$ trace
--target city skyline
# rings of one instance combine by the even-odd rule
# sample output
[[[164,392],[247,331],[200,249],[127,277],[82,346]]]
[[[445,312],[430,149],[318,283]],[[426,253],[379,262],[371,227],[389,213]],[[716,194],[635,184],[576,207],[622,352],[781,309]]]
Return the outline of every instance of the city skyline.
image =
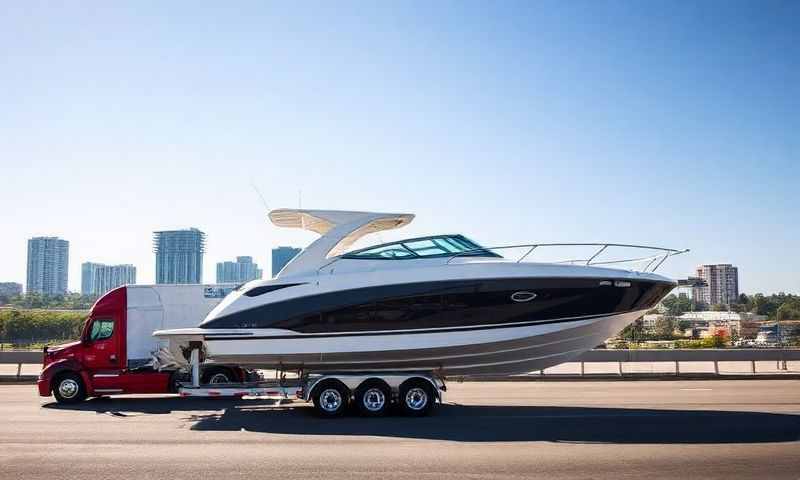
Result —
[[[709,306],[716,304],[727,304],[727,302],[713,300],[733,297],[737,297],[739,293],[794,293],[783,290],[772,292],[744,292],[739,289],[738,268],[728,263],[719,263],[715,264],[702,264],[694,267],[692,274],[680,274],[687,276],[695,276],[710,282],[708,286],[691,288],[681,293],[691,295],[694,300]],[[213,281],[203,280],[195,283],[207,284],[236,282],[262,278],[260,269],[252,256],[236,256],[236,262],[226,261],[216,263],[216,275]],[[293,258],[303,249],[299,247],[277,246],[272,249],[269,258],[273,277]],[[80,289],[67,288],[66,293],[84,293],[86,284],[86,265],[110,268],[123,267],[132,269],[134,281],[125,283],[135,283],[137,267],[132,264],[122,264],[110,265],[94,262],[81,262]],[[157,264],[159,263],[157,249],[159,234],[178,234],[193,233],[201,235],[201,258],[205,250],[206,234],[198,229],[193,227],[188,229],[183,229],[153,232],[153,246]],[[258,275],[246,280],[229,279],[220,281],[220,268],[223,268],[223,276],[232,274],[231,265],[248,267],[239,272],[245,276]],[[69,263],[69,241],[56,237],[35,237],[28,240],[29,264],[30,271],[31,242],[48,240],[61,242],[62,247],[66,245],[66,262]],[[156,278],[151,282],[138,282],[139,284],[159,283]],[[24,293],[27,293],[28,278],[26,276]],[[687,288],[677,287],[676,293]],[[6,283],[20,283],[9,279]],[[732,286],[723,284],[732,281]],[[200,267],[202,276],[202,257]]]
[[[163,5],[7,5],[0,16],[0,42],[15,46],[0,61],[8,74],[0,77],[0,157],[5,181],[0,197],[4,206],[4,234],[0,239],[0,279],[19,282],[26,275],[22,240],[44,234],[70,239],[72,259],[135,263],[142,283],[156,280],[148,238],[153,230],[199,225],[209,236],[205,260],[214,263],[241,252],[255,252],[258,264],[269,265],[268,250],[275,245],[309,245],[315,235],[269,226],[257,186],[270,208],[303,207],[416,213],[410,226],[369,239],[365,243],[440,233],[462,233],[487,246],[539,242],[617,242],[692,249],[658,270],[673,277],[690,274],[699,263],[734,263],[742,270],[741,292],[800,292],[800,260],[794,250],[800,230],[794,219],[800,200],[799,130],[800,38],[797,2],[753,3],[586,3],[581,9],[562,2],[545,1],[494,6],[407,3],[385,6],[251,5],[225,10],[200,3]],[[69,265],[69,289],[79,290],[80,261]],[[213,282],[214,271],[205,269],[203,282]]]
[[[155,278],[148,282],[137,281],[137,266],[130,263],[123,263],[109,264],[85,260],[77,262],[79,270],[72,278],[79,278],[66,287],[65,293],[77,293],[93,295],[98,294],[93,287],[94,283],[89,277],[99,274],[94,270],[108,269],[108,272],[100,272],[101,278],[109,277],[103,283],[115,283],[110,279],[118,277],[127,279],[113,286],[117,286],[126,283],[153,284],[158,283]],[[218,275],[220,265],[235,264],[247,264],[242,271],[244,276],[255,276],[245,281],[262,278],[262,272],[253,256],[236,256],[236,262],[224,261],[216,263],[217,277],[212,280],[204,280],[198,283],[210,284],[234,282],[238,280],[225,280],[220,283]],[[70,244],[68,240],[53,236],[41,236],[28,239],[28,251],[31,252],[31,243],[35,241],[57,241],[60,248],[66,248],[65,265],[69,265],[70,256],[69,252]],[[22,293],[27,293],[28,275],[26,274],[22,280],[18,281],[13,279],[6,281],[0,281],[0,285],[18,284],[22,286]],[[289,249],[293,254],[286,259],[281,260],[280,268],[302,249],[298,247],[280,246],[272,250]],[[157,231],[153,233],[169,233],[191,231],[201,232],[205,243],[205,234],[196,228],[189,229],[177,230]],[[272,260],[275,256],[275,252],[271,250],[271,254],[266,257],[272,265]],[[124,273],[115,272],[115,270],[124,269]],[[78,282],[78,288],[73,288],[74,282]],[[91,269],[95,273],[89,274],[87,268]],[[158,263],[157,253],[153,252],[156,256],[156,263]],[[106,291],[111,288],[100,287]],[[126,281],[132,277],[133,281]],[[90,290],[94,293],[86,293]],[[28,264],[32,263],[29,258]]]

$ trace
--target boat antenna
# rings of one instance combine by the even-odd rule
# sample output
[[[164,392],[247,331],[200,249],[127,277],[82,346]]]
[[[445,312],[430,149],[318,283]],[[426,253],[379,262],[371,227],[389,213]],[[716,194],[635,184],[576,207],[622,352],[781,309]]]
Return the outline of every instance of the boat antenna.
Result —
[[[267,212],[271,210],[268,205],[264,197],[254,183],[251,182],[251,186],[257,194],[259,197],[263,205]]]

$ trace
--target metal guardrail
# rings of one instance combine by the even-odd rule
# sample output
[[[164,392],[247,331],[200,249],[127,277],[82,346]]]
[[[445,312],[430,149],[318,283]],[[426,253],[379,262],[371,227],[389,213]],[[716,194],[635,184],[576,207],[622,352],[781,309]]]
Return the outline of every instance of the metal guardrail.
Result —
[[[586,352],[569,363],[581,363],[581,377],[584,371],[583,364],[588,363],[619,363],[619,375],[623,375],[622,364],[633,362],[670,362],[675,364],[676,375],[680,374],[680,362],[713,362],[715,366],[715,373],[719,374],[718,362],[751,362],[751,373],[756,374],[755,361],[774,361],[779,362],[800,361],[800,349],[675,349],[631,350],[614,350],[594,349]],[[39,351],[0,351],[0,364],[17,364],[17,378],[21,377],[21,369],[23,364],[41,364],[43,359],[43,353]]]
[[[25,364],[41,364],[43,360],[43,351],[9,351],[5,350],[0,352],[0,364],[17,364],[17,369],[16,378],[20,380],[22,365]]]
[[[588,351],[573,361],[580,362],[672,362],[677,361],[681,362],[696,361],[700,362],[707,361],[781,361],[800,360],[800,349],[788,349],[766,348],[764,349],[685,349],[611,350],[597,349]]]
[[[622,364],[632,362],[654,363],[665,362],[675,363],[675,376],[680,376],[680,362],[713,362],[715,375],[719,375],[719,362],[750,362],[751,374],[756,375],[756,361],[776,361],[782,370],[787,370],[786,361],[800,361],[800,349],[675,349],[631,350],[614,350],[594,349],[586,352],[572,362],[580,362],[580,376],[584,377],[584,363],[618,363],[618,376],[624,376]],[[544,375],[543,370],[539,374]]]

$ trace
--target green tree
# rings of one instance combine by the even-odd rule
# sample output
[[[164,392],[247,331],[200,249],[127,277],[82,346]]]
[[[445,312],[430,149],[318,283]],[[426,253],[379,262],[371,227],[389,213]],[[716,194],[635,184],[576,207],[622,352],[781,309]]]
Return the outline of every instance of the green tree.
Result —
[[[684,313],[693,309],[693,305],[691,299],[684,295],[679,295],[671,294],[662,301],[662,305],[666,308],[666,313],[670,316],[677,317]]]
[[[632,323],[628,325],[620,332],[619,337],[624,340],[631,341],[638,341],[643,339],[645,335],[644,336],[643,322],[641,318]]]
[[[676,321],[674,317],[667,316],[663,316],[656,321],[654,330],[657,339],[674,339],[674,332],[676,325]]]
[[[793,297],[788,299],[783,303],[776,309],[776,320],[791,320],[800,319],[800,297]]]

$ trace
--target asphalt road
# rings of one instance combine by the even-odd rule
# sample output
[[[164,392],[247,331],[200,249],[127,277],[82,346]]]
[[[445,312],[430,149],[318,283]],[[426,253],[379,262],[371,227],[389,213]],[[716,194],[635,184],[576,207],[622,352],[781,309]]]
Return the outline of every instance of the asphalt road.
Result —
[[[0,478],[48,479],[149,478],[157,479],[246,478],[447,479],[494,478],[721,478],[800,479],[800,380],[714,381],[690,381],[451,383],[447,403],[429,418],[408,419],[403,417],[318,419],[305,404],[276,405],[254,400],[207,400],[136,396],[93,400],[67,408],[38,397],[33,385],[0,385]]]

